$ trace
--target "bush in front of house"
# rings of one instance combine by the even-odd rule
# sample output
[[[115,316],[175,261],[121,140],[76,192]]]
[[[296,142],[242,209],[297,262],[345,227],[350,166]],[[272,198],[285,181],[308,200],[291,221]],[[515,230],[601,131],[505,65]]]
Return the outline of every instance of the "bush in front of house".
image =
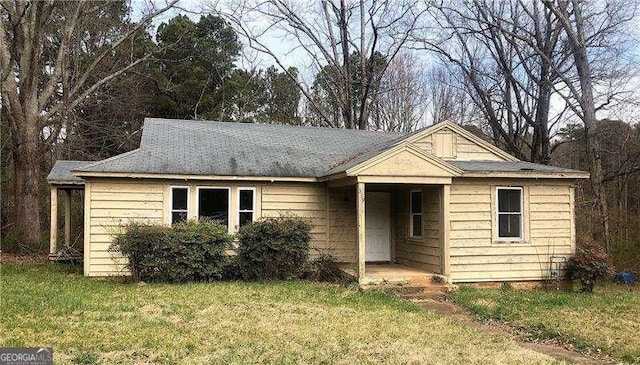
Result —
[[[577,247],[576,254],[570,258],[567,263],[566,273],[568,278],[572,280],[579,280],[582,292],[592,292],[595,284],[598,280],[613,275],[613,270],[608,261],[608,256],[600,244],[591,238],[587,237],[579,237],[577,241]]]
[[[237,266],[242,277],[246,280],[281,279],[299,278],[303,269],[308,260],[311,235],[311,225],[309,221],[299,218],[279,217],[281,218],[270,218],[242,226],[237,235],[239,246],[237,250]]]
[[[343,282],[348,279],[348,277],[345,272],[341,269],[340,264],[335,256],[328,252],[320,251],[318,255],[315,258],[311,259],[305,269],[303,277],[306,279],[321,282],[331,282],[336,283]]]
[[[156,279],[160,275],[161,255],[158,250],[167,246],[166,239],[167,239],[169,227],[134,222],[123,226],[123,233],[115,237],[109,249],[110,251],[120,253],[128,259],[127,266],[134,280],[147,280]]]
[[[190,221],[177,223],[170,227],[138,223],[133,223],[124,227],[124,233],[116,237],[110,249],[121,252],[129,260],[128,268],[135,280],[171,282],[177,283],[193,281],[209,281],[221,279],[228,260],[227,251],[231,246],[232,236],[228,234],[226,227],[211,221]]]

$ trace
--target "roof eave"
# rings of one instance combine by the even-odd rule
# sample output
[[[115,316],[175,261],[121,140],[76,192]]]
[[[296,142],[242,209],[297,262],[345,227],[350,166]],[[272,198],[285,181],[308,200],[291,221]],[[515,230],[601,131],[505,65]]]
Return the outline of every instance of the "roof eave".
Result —
[[[47,180],[48,184],[51,185],[85,185],[85,181],[69,180],[68,180],[48,179]]]
[[[341,179],[350,176],[345,172],[347,171],[342,171],[340,172],[334,173],[329,175],[325,175],[318,177],[318,181],[323,182],[327,181],[331,181]]]
[[[461,177],[474,178],[523,178],[546,179],[589,179],[591,174],[584,172],[533,172],[529,171],[517,172],[478,171],[477,171],[465,171]]]
[[[72,175],[84,178],[123,178],[146,179],[158,179],[181,180],[200,180],[251,181],[266,181],[273,182],[277,181],[288,182],[319,182],[318,178],[314,177],[294,176],[261,176],[239,175],[208,175],[186,174],[156,173],[122,172],[99,172],[76,170],[72,170]]]

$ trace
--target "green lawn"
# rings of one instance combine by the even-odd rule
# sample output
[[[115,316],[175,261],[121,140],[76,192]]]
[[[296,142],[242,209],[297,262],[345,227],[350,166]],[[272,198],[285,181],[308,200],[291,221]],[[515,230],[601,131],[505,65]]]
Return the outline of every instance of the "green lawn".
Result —
[[[593,294],[563,292],[462,288],[454,296],[455,301],[484,318],[499,319],[513,326],[526,329],[534,337],[558,339],[572,344],[579,348],[604,353],[622,360],[640,364],[640,287],[631,288],[610,284],[597,287]]]
[[[409,303],[380,292],[362,292],[355,289],[301,282],[243,283],[239,282],[183,285],[150,284],[146,285],[127,284],[112,280],[89,279],[54,265],[3,265],[1,267],[0,346],[50,346],[54,348],[56,363],[195,363],[336,363],[340,364],[371,363],[459,364],[463,363],[492,364],[553,363],[552,359],[520,347],[508,340],[479,332],[449,319],[440,317]]]

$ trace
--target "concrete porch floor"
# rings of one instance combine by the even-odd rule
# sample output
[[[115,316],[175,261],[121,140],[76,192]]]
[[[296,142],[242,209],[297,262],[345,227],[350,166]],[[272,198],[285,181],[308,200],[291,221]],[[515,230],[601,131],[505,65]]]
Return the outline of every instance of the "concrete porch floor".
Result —
[[[416,282],[429,283],[433,275],[440,275],[426,270],[411,267],[395,263],[367,263],[365,267],[365,277],[360,281],[360,285],[366,285],[390,283],[403,283]],[[357,272],[355,268],[351,267],[343,267],[343,271],[349,275],[357,278]]]

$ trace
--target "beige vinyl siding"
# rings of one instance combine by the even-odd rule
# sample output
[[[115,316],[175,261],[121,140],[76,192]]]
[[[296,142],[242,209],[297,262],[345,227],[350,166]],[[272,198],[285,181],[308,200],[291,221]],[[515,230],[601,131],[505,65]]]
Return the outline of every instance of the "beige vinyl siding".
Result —
[[[322,249],[327,247],[327,193],[324,184],[316,183],[276,183],[262,186],[262,201],[261,205],[262,217],[288,217],[293,216],[307,219],[311,222],[312,226],[311,232],[312,238],[310,243],[312,247],[316,247]],[[316,253],[316,250],[311,250],[312,254]]]
[[[441,251],[440,247],[441,235],[441,218],[440,213],[441,191],[442,187],[423,187],[414,189],[410,188],[398,189],[394,203],[396,208],[395,215],[395,261],[402,264],[409,266],[427,270],[436,273],[441,273]],[[409,232],[409,191],[419,189],[422,191],[422,220],[423,230],[422,237],[410,237]]]
[[[326,185],[321,183],[275,183],[262,186],[262,217],[296,216],[309,219],[312,224],[311,256],[316,255],[321,252],[326,252],[335,256],[341,262],[354,262],[356,258],[357,235],[356,224],[355,188],[327,189]]]
[[[501,161],[505,159],[488,150],[478,145],[472,141],[462,136],[458,135],[456,139],[457,146],[456,147],[457,153],[456,160],[480,160]]]
[[[114,237],[121,232],[121,225],[134,221],[139,221],[170,225],[171,187],[189,187],[188,218],[197,219],[198,188],[214,187],[229,188],[230,196],[229,225],[230,232],[236,232],[238,228],[238,188],[254,188],[256,194],[254,212],[254,218],[266,217],[293,216],[308,218],[312,224],[312,246],[327,246],[326,198],[325,188],[322,184],[286,183],[257,184],[249,182],[199,181],[150,180],[142,181],[120,179],[111,181],[96,181],[88,183],[88,199],[86,205],[88,211],[85,226],[88,231],[86,246],[89,253],[85,271],[88,276],[99,276],[125,274],[124,268],[126,261],[120,254],[107,251]]]
[[[447,128],[431,134],[412,142],[415,146],[444,159],[471,160],[479,160],[504,161],[505,159],[492,151],[487,149]]]
[[[574,224],[572,214],[571,186],[557,182],[544,183],[527,181],[471,180],[463,181],[455,180],[451,187],[450,202],[450,263],[451,277],[454,282],[498,281],[515,280],[540,280],[548,277],[550,255],[570,256],[573,248],[573,237]],[[522,242],[497,242],[495,210],[495,190],[497,186],[523,186],[523,204],[524,236]]]
[[[156,182],[140,182],[120,180],[116,182],[100,181],[94,181],[89,184],[90,188],[86,191],[87,199],[85,206],[85,218],[88,222],[85,222],[85,238],[90,241],[84,247],[89,249],[89,256],[85,255],[85,269],[85,275],[92,276],[116,275],[126,273],[125,265],[126,261],[121,254],[108,251],[114,236],[120,233],[122,225],[135,221],[141,221],[161,224],[164,220],[163,203],[164,205],[163,185]]]
[[[429,153],[432,153],[433,149],[432,136],[428,135],[413,142],[412,144],[421,149]]]
[[[352,263],[357,261],[356,255],[357,249],[357,238],[358,234],[357,229],[356,198],[356,193],[355,188],[351,187],[328,190],[329,202],[328,211],[329,223],[328,227],[329,235],[329,241],[325,244],[331,254],[335,255],[339,261]]]

